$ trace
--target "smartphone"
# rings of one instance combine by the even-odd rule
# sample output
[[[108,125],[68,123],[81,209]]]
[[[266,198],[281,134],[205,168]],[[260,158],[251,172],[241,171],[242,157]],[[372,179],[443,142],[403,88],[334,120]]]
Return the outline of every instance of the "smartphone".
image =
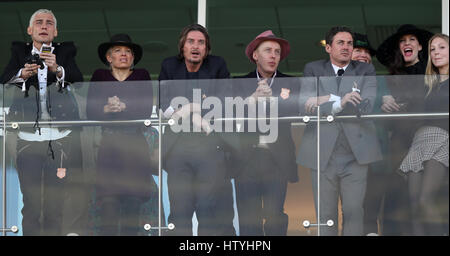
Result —
[[[43,46],[41,52],[44,53],[51,53],[52,51],[52,47],[48,46]]]

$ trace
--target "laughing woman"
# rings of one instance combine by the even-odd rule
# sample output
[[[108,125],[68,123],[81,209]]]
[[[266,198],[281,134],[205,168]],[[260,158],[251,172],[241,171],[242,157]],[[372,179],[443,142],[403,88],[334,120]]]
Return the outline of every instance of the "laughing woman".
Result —
[[[444,184],[444,180],[448,180],[449,154],[449,127],[448,118],[442,119],[430,120],[415,133],[412,145],[407,156],[403,161],[400,169],[407,174],[410,200],[412,213],[413,234],[418,235],[443,235],[445,231],[442,226],[443,220],[438,206],[436,202],[437,195]],[[429,41],[428,53],[429,57],[426,72],[425,82],[427,92],[425,100],[425,112],[449,112],[449,36],[441,34],[436,34]],[[448,210],[448,199],[446,207]]]
[[[423,78],[416,75],[424,75],[427,61],[427,54],[428,40],[434,35],[430,32],[419,28],[413,25],[407,24],[399,27],[396,33],[388,37],[377,49],[377,57],[378,61],[387,67],[390,75],[385,77],[392,95],[387,95],[383,96],[383,103],[381,109],[387,113],[397,113],[402,112],[406,113],[423,112],[423,101],[425,94],[423,87]],[[415,133],[421,125],[417,120],[390,120],[385,122],[387,126],[386,128],[392,132],[389,147],[389,160],[391,168],[391,176],[386,182],[388,186],[384,202],[384,217],[382,227],[383,231],[383,235],[411,235],[411,221],[409,213],[408,190],[405,180],[397,173],[402,162],[405,157],[412,142]]]

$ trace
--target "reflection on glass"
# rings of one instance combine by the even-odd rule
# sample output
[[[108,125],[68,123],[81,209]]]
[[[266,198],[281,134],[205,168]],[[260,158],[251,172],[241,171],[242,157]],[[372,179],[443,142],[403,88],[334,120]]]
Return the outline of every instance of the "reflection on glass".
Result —
[[[316,115],[309,114],[310,122],[304,123],[303,115],[308,97],[319,97],[331,79],[326,77],[292,78],[278,78],[273,85],[273,99],[249,101],[248,96],[252,95],[258,85],[255,78],[208,80],[97,82],[73,84],[69,94],[80,116],[64,117],[47,122],[38,119],[41,132],[46,128],[57,129],[60,133],[70,129],[70,136],[79,135],[67,149],[58,144],[59,140],[52,140],[51,147],[56,155],[53,161],[48,140],[39,152],[43,157],[34,161],[35,165],[44,164],[54,168],[53,175],[64,183],[61,219],[63,234],[102,235],[103,218],[101,201],[103,184],[108,180],[108,191],[127,189],[146,191],[148,196],[139,202],[139,213],[131,219],[138,227],[137,235],[157,235],[160,217],[164,235],[177,235],[181,227],[171,220],[165,221],[175,209],[192,209],[193,202],[185,200],[174,201],[171,192],[177,190],[181,194],[194,189],[205,196],[200,200],[214,200],[227,203],[226,208],[217,208],[210,211],[222,210],[222,215],[212,215],[206,223],[201,211],[194,211],[185,221],[191,225],[183,231],[190,235],[219,226],[238,235],[245,235],[246,230],[263,228],[264,235],[271,235],[270,220],[281,220],[269,215],[268,208],[257,211],[261,197],[246,191],[249,186],[255,186],[259,180],[271,191],[279,191],[280,180],[291,180],[291,174],[297,174],[300,181],[287,184],[287,192],[271,202],[281,202],[278,209],[282,208],[288,219],[287,235],[317,235],[317,214],[314,203],[320,202],[321,235],[326,235],[327,220],[332,219],[335,235],[345,233],[345,225],[339,217],[335,219],[325,214],[324,195],[329,192],[334,199],[341,195],[335,191],[325,191],[327,182],[336,181],[328,178],[329,167],[322,162],[328,153],[327,147],[333,134],[331,127],[341,129],[344,134],[367,140],[362,132],[347,127],[360,126],[370,130],[375,134],[376,141],[361,144],[365,151],[380,149],[382,158],[370,164],[367,171],[367,188],[372,187],[386,199],[381,202],[375,198],[364,196],[363,210],[378,209],[383,201],[385,212],[374,211],[375,219],[365,218],[364,231],[373,226],[382,235],[389,235],[384,232],[392,222],[401,222],[411,231],[418,219],[410,218],[410,212],[391,196],[399,192],[404,196],[396,199],[404,203],[411,203],[407,185],[403,166],[410,166],[413,153],[430,127],[448,124],[448,84],[442,83],[428,101],[420,111],[399,112],[387,114],[382,110],[383,96],[391,95],[400,81],[419,84],[424,82],[423,76],[398,79],[388,76],[376,77],[378,102],[370,113],[363,113],[358,118],[356,112],[335,116],[331,124],[325,118],[326,114],[321,108],[320,137],[314,135],[318,124]],[[22,118],[15,102],[23,98],[23,92],[18,87],[5,87],[5,107],[11,110],[6,117],[8,132],[6,156],[7,161],[7,225],[19,225],[20,235],[27,235],[27,229],[20,222],[23,217],[21,200],[26,205],[27,199],[19,182],[20,155],[16,147],[23,144],[20,132],[37,133],[36,116],[31,114]],[[179,119],[175,125],[164,125],[162,141],[162,216],[158,216],[159,201],[157,175],[159,153],[158,148],[159,130],[143,125],[143,121],[150,118],[155,106],[154,95],[167,95],[164,91],[170,87],[178,97],[160,98],[161,102],[175,106],[178,101],[199,104],[198,113],[212,129],[208,134],[203,129],[194,130],[192,115]],[[426,224],[424,229],[448,234],[448,184],[443,182],[432,201],[439,214]],[[211,177],[207,170],[198,177],[203,183],[173,183],[170,173],[174,165],[182,166],[180,174],[193,168],[189,163],[194,155],[208,169],[223,170],[223,175]],[[115,95],[126,105],[126,109],[116,115],[104,113],[104,107]],[[335,154],[329,161],[334,161],[337,156],[345,158],[339,149],[346,148],[353,152],[359,150],[350,143],[343,143],[332,149]],[[219,197],[212,197],[206,191],[206,185],[220,190]],[[145,176],[136,181],[131,174],[139,169],[145,171]],[[61,154],[63,167],[67,164],[65,176],[59,179],[57,170],[61,167]],[[291,86],[291,93],[287,99],[282,99],[282,89]],[[270,192],[262,198],[263,206],[271,206]],[[448,148],[448,141],[433,129],[438,138],[443,138],[440,149]],[[207,155],[213,150],[224,157],[220,161]],[[169,154],[164,151],[165,145],[177,138]],[[277,159],[292,157],[300,163],[291,165],[288,160],[281,162]],[[324,176],[317,180],[316,167],[319,155],[320,171]],[[111,173],[125,169],[119,178],[113,180]],[[19,129],[11,129],[11,122],[18,120]],[[380,182],[373,182],[371,175],[381,175]],[[424,95],[419,94],[412,98],[417,104]],[[306,229],[300,224],[307,219],[311,225]],[[57,113],[58,103],[53,103],[52,113]],[[125,204],[122,210],[129,211],[134,208]],[[293,86],[299,89],[298,95],[292,94]],[[153,228],[145,231],[144,224],[149,224]],[[439,165],[430,165],[433,170],[439,170]],[[395,187],[394,179],[404,186]],[[167,229],[169,223],[175,224],[174,229]],[[120,222],[120,228],[126,228],[126,222]],[[357,162],[348,165],[356,170]],[[33,97],[31,108],[37,108]],[[397,140],[404,140],[405,144],[398,145]],[[215,178],[219,183],[206,182]],[[264,226],[260,225],[261,218],[265,219]],[[215,91],[210,88],[221,88],[225,90]],[[412,130],[410,141],[405,140]],[[320,186],[320,200],[316,194]],[[312,166],[303,166],[307,160]],[[192,86],[192,90],[185,90],[186,86]],[[406,153],[399,146],[407,147]],[[152,118],[152,126],[158,123]],[[70,153],[73,158],[63,156]],[[342,207],[353,207],[345,203]],[[344,221],[355,221],[353,217]],[[270,135],[276,135],[272,142]],[[336,211],[334,217],[342,214]],[[396,129],[403,132],[392,133]],[[51,165],[54,160],[58,166]]]

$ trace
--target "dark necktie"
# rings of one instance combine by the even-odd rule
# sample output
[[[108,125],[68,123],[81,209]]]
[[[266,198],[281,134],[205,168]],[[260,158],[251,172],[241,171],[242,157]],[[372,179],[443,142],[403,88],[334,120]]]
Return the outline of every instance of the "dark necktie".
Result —
[[[341,83],[342,76],[344,73],[345,72],[344,69],[339,69],[337,73],[337,77],[338,75],[337,80],[338,90],[339,92],[340,81]]]

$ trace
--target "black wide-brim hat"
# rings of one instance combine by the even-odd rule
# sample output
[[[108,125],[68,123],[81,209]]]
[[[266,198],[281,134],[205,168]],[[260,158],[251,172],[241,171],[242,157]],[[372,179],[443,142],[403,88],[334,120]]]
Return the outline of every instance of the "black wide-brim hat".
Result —
[[[106,54],[108,50],[109,49],[113,46],[125,46],[129,47],[132,51],[134,56],[134,65],[135,65],[139,62],[142,57],[143,51],[141,46],[137,44],[133,43],[129,35],[125,34],[117,34],[112,36],[109,42],[106,42],[99,45],[98,50],[98,54],[100,59],[104,64],[108,66],[110,65],[106,58]]]
[[[371,56],[372,56],[376,55],[376,51],[371,45],[368,39],[368,36],[363,34],[355,33],[354,34],[354,48],[363,48],[368,50]]]
[[[422,57],[427,60],[428,55],[428,51],[427,49],[428,45],[428,41],[434,34],[426,30],[420,29],[413,25],[409,24],[406,24],[399,27],[396,33],[387,38],[377,49],[377,58],[379,62],[385,66],[387,66],[394,61],[395,52],[399,49],[399,40],[402,36],[410,34],[414,35],[418,38],[419,42],[422,47]]]

